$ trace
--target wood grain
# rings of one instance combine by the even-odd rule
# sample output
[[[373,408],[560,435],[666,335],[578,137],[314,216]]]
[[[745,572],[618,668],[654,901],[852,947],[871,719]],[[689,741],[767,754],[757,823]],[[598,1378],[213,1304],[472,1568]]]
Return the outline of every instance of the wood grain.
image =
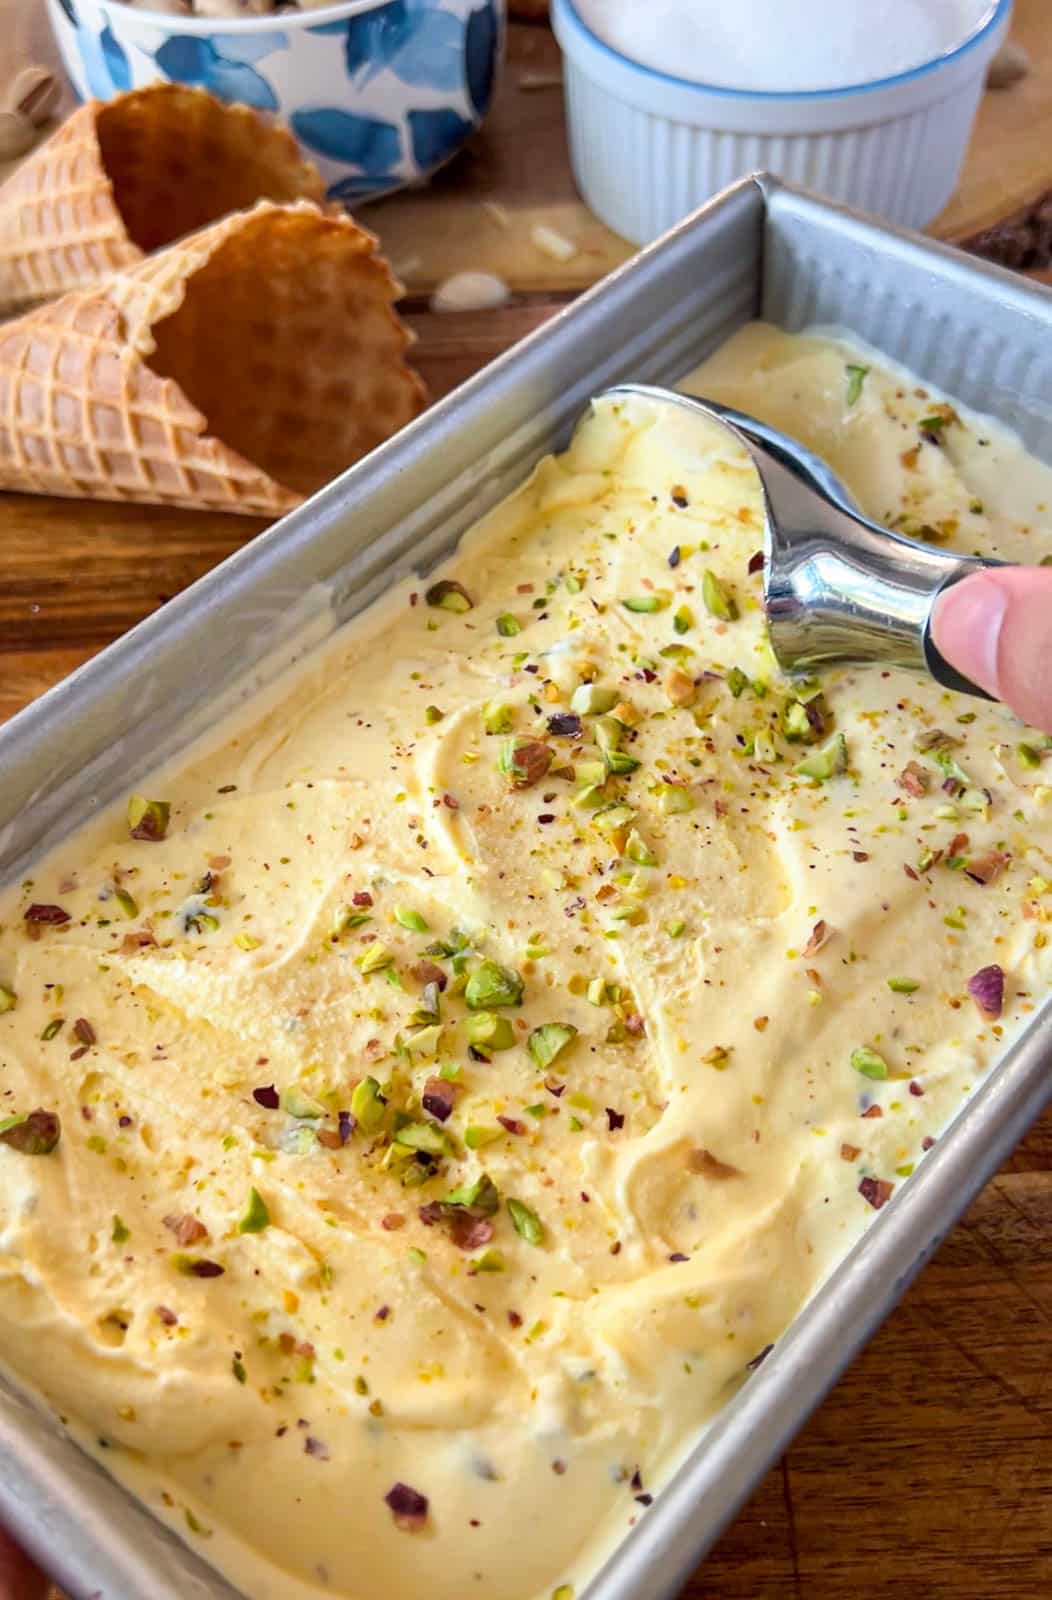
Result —
[[[967,239],[1032,203],[1052,184],[1052,21],[1047,0],[1016,0],[1011,36],[1026,48],[1032,62],[1029,75],[1010,89],[987,93],[982,102],[968,157],[956,195],[931,229],[941,237],[956,240]]]
[[[866,1600],[879,1591],[924,1600],[1038,1600],[1052,1593],[1052,1115],[1031,1132],[887,1324],[768,1478],[688,1587],[688,1600]],[[408,317],[419,337],[417,361],[436,398],[455,387],[627,256],[629,247],[590,217],[575,195],[567,161],[560,92],[522,89],[523,73],[554,71],[558,53],[544,29],[514,28],[504,85],[487,131],[428,190],[391,198],[366,213],[409,286]],[[262,524],[237,518],[3,495],[0,499],[0,719],[7,717],[253,536]],[[942,236],[966,240],[1013,214],[1025,215],[1052,183],[1052,30],[1048,0],[1017,0],[1016,34],[1030,49],[1035,72],[1014,90],[986,97],[960,192],[936,226]],[[511,306],[483,317],[436,317],[427,311],[427,292],[441,277],[464,266],[502,272],[515,293]],[[51,47],[37,0],[6,0],[16,25],[0,33],[0,81],[17,60],[44,59]],[[529,236],[538,221],[553,226],[579,244],[575,259],[563,266],[538,253]],[[507,209],[509,226],[503,227],[481,203],[490,198]]]
[[[1052,1396],[1049,1361],[1052,1309],[1052,1189],[1045,1171],[1006,1173],[989,1186],[906,1299],[799,1438],[687,1589],[691,1600],[861,1600],[865,1595],[898,1593],[930,1600],[1033,1600],[1048,1593],[1052,1574]]]

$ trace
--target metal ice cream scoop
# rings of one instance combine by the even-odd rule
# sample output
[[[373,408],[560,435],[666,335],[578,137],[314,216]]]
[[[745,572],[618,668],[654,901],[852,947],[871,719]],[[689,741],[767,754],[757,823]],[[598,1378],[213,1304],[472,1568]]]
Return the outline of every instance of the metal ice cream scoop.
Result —
[[[829,465],[796,441],[759,420],[714,402],[647,385],[625,384],[606,390],[602,398],[633,396],[670,403],[722,423],[749,452],[761,480],[765,506],[764,597],[771,644],[781,666],[788,672],[812,671],[838,661],[872,662],[924,670],[948,688],[987,698],[986,692],[957,672],[938,651],[930,631],[936,598],[949,586],[976,570],[1003,564],[998,561],[936,549],[891,532],[865,517]]]

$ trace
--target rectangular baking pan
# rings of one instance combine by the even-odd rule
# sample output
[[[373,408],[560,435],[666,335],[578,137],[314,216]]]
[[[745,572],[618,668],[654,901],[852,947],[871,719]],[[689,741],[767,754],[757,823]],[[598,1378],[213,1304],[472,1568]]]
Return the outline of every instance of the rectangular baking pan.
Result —
[[[1037,455],[1052,462],[1052,294],[923,239],[898,233],[761,176],[734,186],[330,486],[0,729],[0,882],[16,881],[39,853],[173,754],[411,569],[426,570],[449,552],[462,532],[524,477],[542,454],[562,445],[591,394],[623,378],[673,384],[748,319],[759,314],[793,331],[813,323],[841,325],[965,403],[1014,427]],[[694,1449],[651,1509],[587,1588],[587,1600],[665,1600],[678,1587],[1052,1095],[1052,1012],[1046,1004],[953,1126]],[[75,1600],[234,1600],[234,1591],[75,1446],[52,1419],[0,1381],[0,1517]]]

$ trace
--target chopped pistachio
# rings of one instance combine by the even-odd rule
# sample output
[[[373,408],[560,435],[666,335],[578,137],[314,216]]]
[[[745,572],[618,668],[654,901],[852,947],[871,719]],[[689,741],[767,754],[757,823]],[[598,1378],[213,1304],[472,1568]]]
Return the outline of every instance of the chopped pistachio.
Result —
[[[469,1125],[464,1131],[464,1143],[469,1149],[476,1150],[498,1140],[504,1136],[504,1130],[500,1127]]]
[[[533,1029],[527,1038],[527,1049],[538,1067],[543,1070],[548,1068],[577,1035],[578,1029],[571,1024],[547,1023]]]
[[[621,828],[627,827],[635,820],[635,811],[625,803],[614,803],[603,807],[595,812],[592,821],[596,829],[603,834],[610,834]]]
[[[430,1163],[422,1163],[411,1158],[402,1168],[400,1174],[400,1181],[403,1187],[408,1188],[420,1187],[434,1176]]]
[[[670,938],[678,938],[682,936],[686,930],[686,922],[682,919],[676,919],[668,922],[665,926],[665,930]]]
[[[515,637],[522,632],[521,625],[515,616],[509,613],[502,613],[496,620],[497,633],[502,637]]]
[[[522,1202],[515,1199],[508,1199],[507,1206],[515,1230],[529,1245],[538,1246],[542,1244],[545,1234],[543,1225],[534,1211]]]
[[[929,435],[936,439],[940,439],[942,431],[953,421],[957,420],[956,415],[948,405],[943,411],[927,415],[918,422],[918,426],[922,433]]]
[[[214,932],[220,927],[219,919],[207,912],[199,910],[187,916],[186,921],[187,930],[202,934]]]
[[[607,804],[609,798],[603,782],[588,784],[577,792],[573,801],[574,808],[581,810],[597,811]]]
[[[131,1238],[130,1230],[117,1213],[112,1216],[111,1241],[118,1246],[125,1243]]]
[[[888,1064],[881,1055],[869,1047],[861,1046],[852,1051],[850,1060],[853,1068],[862,1075],[868,1078],[878,1080],[886,1080],[889,1076]]]
[[[267,1205],[255,1187],[251,1187],[246,1211],[238,1223],[238,1232],[242,1234],[254,1234],[262,1232],[269,1226],[271,1218]]]
[[[655,613],[664,609],[668,603],[668,597],[655,593],[624,598],[621,602],[624,608],[634,613],[643,614]]]
[[[499,1208],[500,1198],[498,1189],[487,1173],[481,1173],[473,1182],[459,1187],[448,1195],[445,1202],[448,1205],[468,1208],[487,1216],[493,1216]]]
[[[407,930],[422,933],[429,931],[429,925],[424,917],[417,911],[400,907],[396,907],[394,911],[394,917],[397,923]]]
[[[415,1025],[421,1026],[436,1023],[440,1018],[440,991],[437,980],[425,984],[409,1020]]]
[[[607,774],[605,762],[599,761],[586,760],[576,762],[574,770],[576,782],[581,789],[602,785],[605,781]]]
[[[887,981],[888,987],[892,992],[906,994],[916,993],[920,986],[918,981],[907,978],[889,978]]]
[[[603,715],[613,710],[620,696],[616,690],[594,683],[581,683],[574,691],[570,701],[571,711],[579,715]]]
[[[299,1120],[319,1120],[325,1116],[325,1110],[323,1106],[296,1086],[293,1085],[281,1092],[280,1098],[281,1108],[289,1115]]]
[[[604,758],[609,771],[615,775],[626,776],[636,771],[641,764],[639,759],[621,751],[612,750],[607,752]]]
[[[947,746],[934,749],[934,758],[944,775],[944,776],[964,785],[970,785],[972,781],[969,775],[956,760]]]
[[[609,754],[618,750],[626,730],[617,719],[609,715],[602,715],[597,718],[592,729],[595,742],[605,757]]]
[[[675,632],[680,635],[684,634],[694,625],[694,614],[688,606],[684,605],[677,609],[673,616],[673,627]]]
[[[687,673],[674,667],[665,678],[665,690],[672,705],[683,708],[693,705],[696,698],[697,690],[693,678]]]
[[[163,840],[166,836],[170,817],[170,803],[166,801],[150,800],[138,795],[133,795],[129,800],[127,808],[127,819],[131,837],[141,841],[156,842]]]
[[[371,919],[370,914],[366,911],[357,910],[350,906],[342,906],[337,909],[333,919],[331,931],[333,938],[339,938],[345,933],[368,923]]]
[[[388,967],[393,959],[390,951],[381,941],[374,941],[368,945],[365,951],[356,959],[356,963],[363,975],[369,975]]]
[[[613,996],[611,992],[611,986],[607,980],[600,976],[589,981],[586,992],[588,1001],[593,1005],[599,1007],[611,1003]]]
[[[434,725],[444,719],[444,713],[437,705],[430,704],[425,708],[424,715],[425,722],[429,725]]]
[[[427,1058],[434,1057],[438,1052],[443,1031],[442,1023],[435,1023],[424,1027],[409,1035],[405,1041],[406,1047],[412,1054]]]
[[[702,586],[703,599],[708,612],[719,620],[728,621],[736,620],[739,614],[736,601],[732,593],[710,569],[705,569]]]
[[[504,1007],[518,1007],[522,1001],[524,983],[520,974],[490,959],[484,959],[470,975],[464,993],[465,1002],[471,1010],[485,1010]]]
[[[495,1249],[488,1249],[480,1256],[475,1259],[473,1264],[475,1272],[484,1272],[488,1273],[501,1272],[505,1270],[505,1260],[501,1252]]]
[[[128,919],[132,919],[139,915],[139,907],[133,896],[126,890],[122,888],[117,888],[114,893],[114,897],[124,916]]]
[[[846,403],[849,408],[855,405],[861,395],[864,382],[870,370],[868,366],[848,363],[845,368],[848,381],[847,386]]]
[[[242,932],[236,935],[234,942],[237,947],[245,951],[252,951],[260,947],[261,941],[256,937],[245,932]]]
[[[38,1109],[30,1113],[12,1116],[0,1121],[0,1144],[6,1145],[22,1154],[33,1156],[50,1154],[58,1145],[61,1135],[61,1124],[57,1114],[43,1109]]]
[[[738,698],[749,685],[749,680],[746,674],[738,667],[733,667],[727,674],[726,679],[727,687],[734,698]]]
[[[918,734],[914,741],[914,748],[921,753],[932,753],[938,751],[947,751],[961,745],[961,739],[948,733],[940,728],[925,730]]]
[[[41,1033],[40,1037],[42,1041],[49,1041],[55,1038],[64,1024],[64,1017],[54,1017],[45,1026]]]
[[[795,772],[799,775],[813,778],[819,781],[823,781],[846,772],[848,762],[847,742],[843,733],[836,733],[823,745],[814,750],[796,765]]]
[[[373,1076],[366,1076],[356,1085],[351,1096],[350,1110],[357,1126],[365,1134],[375,1133],[383,1123],[386,1103],[381,1093],[379,1084]]]
[[[514,725],[514,713],[511,707],[497,702],[488,702],[483,706],[482,713],[483,724],[487,734],[498,735],[510,733]]]
[[[624,853],[627,858],[643,866],[657,866],[658,858],[636,829],[632,828],[629,833],[625,846]]]
[[[984,817],[989,817],[992,807],[991,795],[987,790],[972,786],[965,789],[958,797],[958,804],[963,810],[978,814]]]
[[[17,1004],[17,996],[13,990],[3,985],[0,985],[0,1014],[9,1012],[15,1008]]]
[[[517,789],[530,788],[545,777],[551,765],[553,754],[551,747],[539,739],[513,738],[502,742],[498,763],[500,771],[511,780],[512,786]]]
[[[431,1155],[443,1155],[453,1153],[454,1147],[451,1139],[438,1124],[432,1122],[410,1121],[394,1132],[395,1143],[405,1148]]]
[[[690,790],[680,785],[664,783],[658,786],[657,795],[660,810],[667,815],[682,814],[694,810],[694,798]]]
[[[439,580],[426,591],[425,598],[428,606],[456,613],[463,613],[473,608],[474,603],[464,586],[454,580]]]
[[[784,703],[781,714],[781,726],[784,737],[793,742],[812,742],[815,736],[805,703],[799,699],[791,698]]]
[[[552,1593],[551,1600],[574,1600],[574,1590],[572,1585],[568,1584],[560,1584]]]
[[[318,1146],[318,1138],[314,1127],[306,1123],[298,1123],[289,1128],[280,1136],[279,1147],[286,1154],[302,1156],[310,1155]]]
[[[515,1042],[515,1032],[509,1019],[491,1011],[475,1011],[465,1019],[465,1028],[469,1044],[486,1051],[501,1051],[512,1047]]]

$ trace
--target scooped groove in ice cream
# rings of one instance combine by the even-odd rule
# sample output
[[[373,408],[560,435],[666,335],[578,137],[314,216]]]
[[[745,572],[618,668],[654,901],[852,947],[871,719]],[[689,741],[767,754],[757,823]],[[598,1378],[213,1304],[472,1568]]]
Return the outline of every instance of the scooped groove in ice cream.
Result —
[[[759,488],[746,460],[724,433],[668,407],[607,404],[428,581],[404,585],[291,681],[281,702],[148,786],[4,895],[0,918],[0,1355],[99,1447],[104,1462],[257,1600],[459,1600],[472,1593],[522,1600],[579,1594],[600,1551],[643,1515],[671,1466],[914,1167],[1048,987],[1052,828],[1047,744],[1004,711],[910,676],[858,668],[803,685],[779,676],[762,628]],[[751,327],[726,346],[694,386],[793,429],[831,460],[870,511],[924,536],[1021,560],[1040,556],[1052,478],[1008,438],[849,347]]]

